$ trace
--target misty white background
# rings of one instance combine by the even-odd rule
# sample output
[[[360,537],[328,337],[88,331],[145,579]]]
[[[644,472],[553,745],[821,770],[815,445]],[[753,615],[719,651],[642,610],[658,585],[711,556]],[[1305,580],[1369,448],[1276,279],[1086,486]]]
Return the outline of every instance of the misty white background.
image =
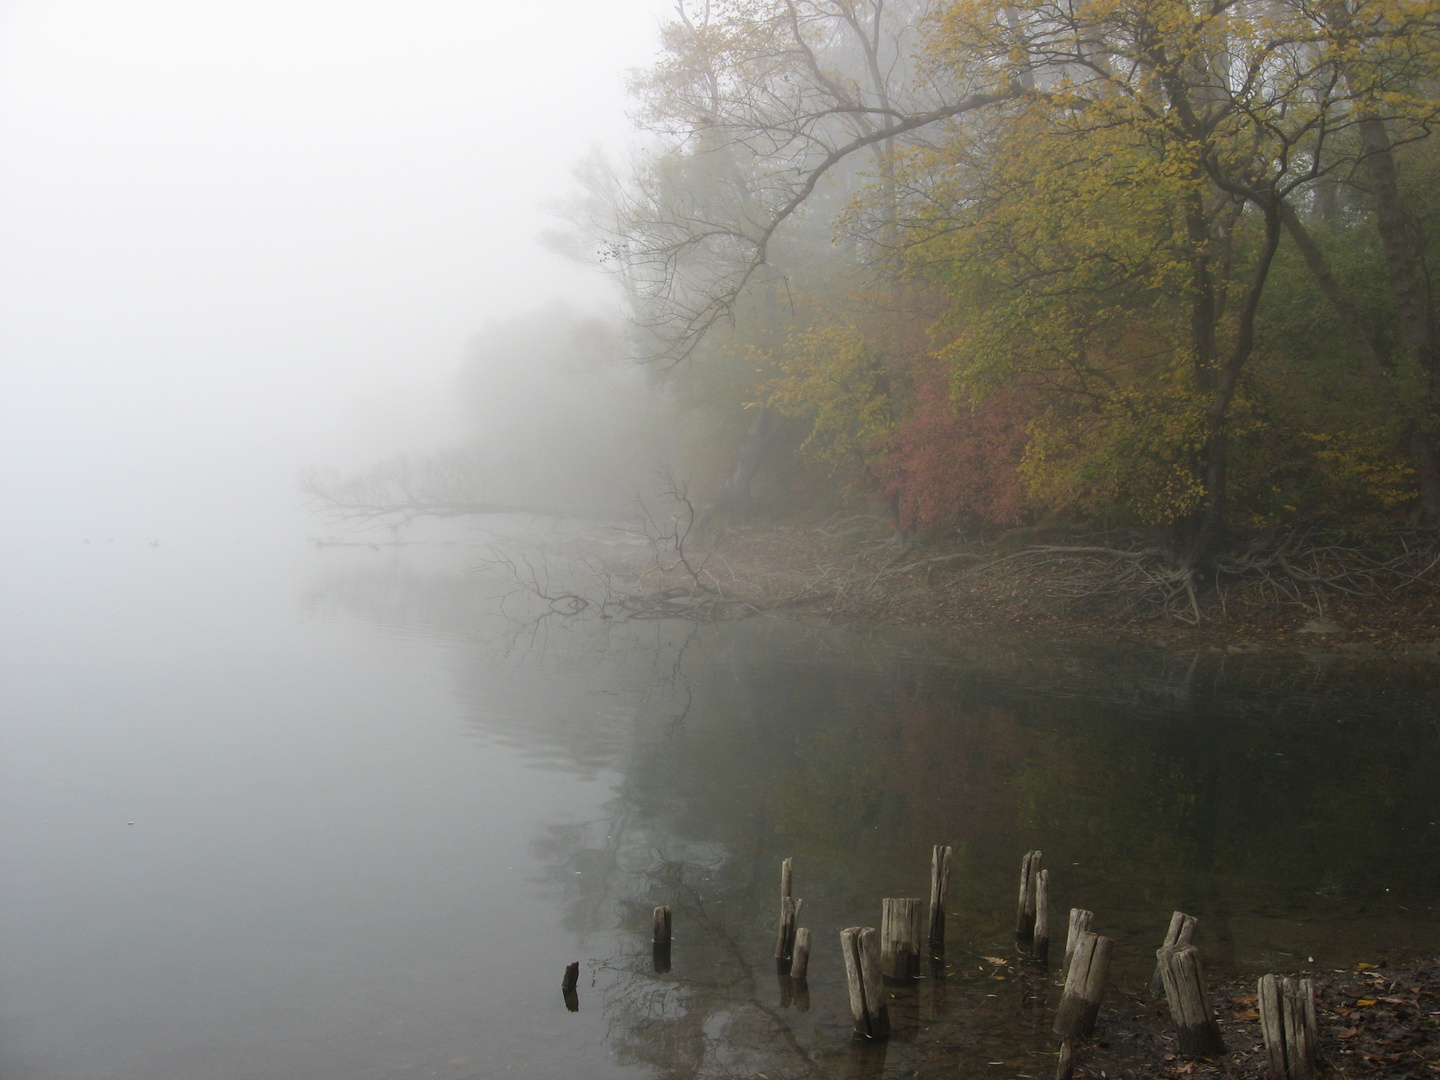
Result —
[[[305,530],[293,481],[305,464],[361,465],[394,449],[429,450],[461,430],[449,398],[466,343],[489,322],[565,299],[587,310],[615,307],[605,279],[546,252],[535,237],[552,223],[545,208],[571,191],[570,167],[596,143],[615,150],[628,140],[626,73],[653,60],[666,0],[456,0],[173,0],[0,2],[0,499],[8,541],[51,543],[175,541],[289,521],[297,537]]]

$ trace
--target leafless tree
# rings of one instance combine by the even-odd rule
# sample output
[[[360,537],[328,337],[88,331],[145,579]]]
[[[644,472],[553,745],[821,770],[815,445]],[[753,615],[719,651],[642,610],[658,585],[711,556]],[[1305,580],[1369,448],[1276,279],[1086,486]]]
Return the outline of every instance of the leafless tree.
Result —
[[[521,513],[563,516],[553,508],[491,501],[485,494],[493,479],[477,454],[468,451],[452,450],[429,455],[398,454],[359,473],[346,476],[333,469],[310,468],[302,473],[299,486],[314,511],[334,523],[353,526],[402,526],[421,517],[451,518],[476,515]]]

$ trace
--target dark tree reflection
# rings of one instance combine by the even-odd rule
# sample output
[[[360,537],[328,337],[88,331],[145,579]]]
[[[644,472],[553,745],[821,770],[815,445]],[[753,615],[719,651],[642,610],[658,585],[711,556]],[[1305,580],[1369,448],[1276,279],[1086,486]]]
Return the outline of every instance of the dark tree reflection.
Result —
[[[591,820],[537,823],[533,850],[564,913],[560,930],[587,945],[580,1009],[602,1009],[614,1059],[656,1077],[901,1075],[922,1068],[965,1074],[997,1061],[1044,1068],[1055,979],[1013,953],[1014,883],[1023,851],[1040,848],[1051,871],[1052,927],[1072,904],[1096,911],[1097,927],[1118,942],[1114,973],[1123,986],[1143,988],[1172,908],[1198,915],[1210,974],[1248,972],[1315,954],[1332,966],[1369,957],[1378,943],[1398,954],[1440,948],[1440,888],[1440,687],[1432,669],[1125,647],[1043,647],[1033,642],[966,643],[768,618],[702,627],[691,622],[547,619],[526,624],[485,615],[458,590],[427,587],[397,599],[393,584],[353,582],[315,604],[373,605],[376,620],[413,621],[456,640],[456,690],[471,707],[476,736],[507,741],[537,765],[610,784],[605,812]],[[882,896],[926,896],[931,844],[955,844],[947,956],[917,987],[896,990],[897,1035],[887,1049],[853,1047],[837,942],[842,926],[876,924]],[[776,978],[772,951],[781,859],[795,857],[795,892],[815,941],[805,996]],[[657,971],[649,940],[652,909],[670,904],[675,928],[669,971]]]

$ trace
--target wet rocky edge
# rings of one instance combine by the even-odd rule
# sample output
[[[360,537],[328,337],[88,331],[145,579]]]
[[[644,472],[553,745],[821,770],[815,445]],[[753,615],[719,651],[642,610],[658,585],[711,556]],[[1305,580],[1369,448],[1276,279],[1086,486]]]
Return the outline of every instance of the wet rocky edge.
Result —
[[[969,1017],[968,1023],[917,1033],[897,1026],[891,1037],[900,1047],[853,1038],[847,1067],[832,1075],[865,1080],[905,1075],[940,1080],[981,1075],[1029,1080],[1049,1080],[1057,1075],[1061,1040],[1051,1032],[1059,990],[1054,973],[1024,960],[980,956],[981,964],[950,975],[950,985],[966,1002],[954,1004]],[[1433,958],[1398,964],[1296,973],[1314,981],[1318,1045],[1316,1077],[1328,1080],[1435,1078],[1440,1069],[1440,961]],[[1183,1055],[1164,994],[1113,988],[1106,991],[1092,1037],[1076,1041],[1071,1080],[1271,1080],[1259,1021],[1256,979],[1210,981],[1208,991],[1226,1052],[1208,1058]],[[984,997],[961,987],[997,987],[1004,982],[1015,985],[1019,1004],[986,1013]],[[893,1023],[903,1025],[908,991],[889,988]]]
[[[1440,1075],[1440,961],[1433,958],[1401,965],[1378,967],[1360,966],[1357,970],[1304,972],[1315,982],[1320,1073],[1333,1078],[1385,1077],[1400,1080]],[[1187,1060],[1178,1053],[1164,998],[1111,992],[1100,1015],[1095,1037],[1077,1051],[1075,1076],[1107,1080],[1142,1078],[1212,1077],[1239,1080],[1261,1080],[1268,1076],[1257,1009],[1256,986],[1253,980],[1232,980],[1210,986],[1210,996],[1228,1052],[1215,1059]],[[1046,1075],[1037,1062],[1036,1076]]]

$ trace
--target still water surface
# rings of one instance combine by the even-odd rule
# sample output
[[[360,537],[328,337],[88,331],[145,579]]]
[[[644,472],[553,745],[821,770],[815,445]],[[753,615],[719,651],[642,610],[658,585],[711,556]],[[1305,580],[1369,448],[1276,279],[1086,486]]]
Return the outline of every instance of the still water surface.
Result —
[[[5,580],[0,667],[0,1076],[7,1080],[150,1080],[271,1078],[831,1076],[851,1065],[837,930],[877,922],[880,897],[926,895],[930,845],[956,844],[946,972],[896,999],[899,1038],[867,1069],[889,1076],[1038,1075],[1055,989],[1019,962],[1009,938],[1020,855],[1043,849],[1056,912],[1086,906],[1117,943],[1117,981],[1138,991],[1173,908],[1195,913],[1212,976],[1393,959],[1440,949],[1440,690],[1435,669],[1010,641],[979,643],[766,617],[716,625],[545,617],[494,602],[495,582],[467,572],[465,548],[305,551],[294,561],[100,542]],[[816,945],[807,995],[781,985],[771,959],[780,860],[789,855]],[[663,902],[674,908],[673,970],[655,974],[648,942],[651,907]],[[582,962],[578,1013],[567,1012],[558,985],[567,962]]]

